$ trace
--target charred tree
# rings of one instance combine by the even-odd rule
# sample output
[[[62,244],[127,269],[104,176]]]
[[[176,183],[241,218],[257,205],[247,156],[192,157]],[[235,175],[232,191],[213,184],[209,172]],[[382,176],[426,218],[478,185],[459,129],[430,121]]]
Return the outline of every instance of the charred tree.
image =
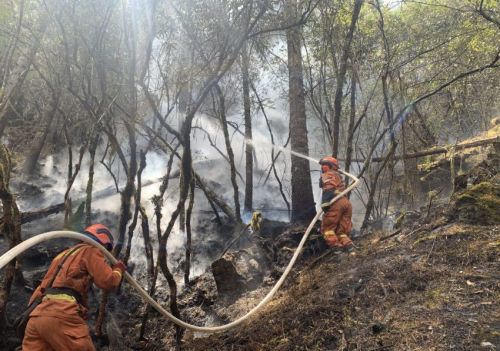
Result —
[[[167,173],[164,177],[159,189],[159,194],[154,196],[151,200],[154,206],[154,210],[156,219],[156,229],[158,242],[160,242],[162,234],[161,229],[162,210],[164,194],[168,188],[170,176],[172,169],[173,161],[177,148],[173,148],[167,164]],[[151,256],[150,262],[151,266],[149,288],[148,292],[150,296],[154,296],[159,269],[158,260],[155,266],[152,254]],[[152,308],[150,304],[146,304],[146,306],[141,325],[139,339],[143,341],[146,330],[148,318],[150,312]],[[144,218],[148,218],[141,213],[143,217],[143,235],[145,234],[149,237],[149,228],[146,233],[144,230]],[[152,247],[149,239],[149,246],[151,246],[151,254],[152,252]],[[146,251],[150,249],[146,247]],[[146,242],[146,235],[144,238]]]
[[[91,135],[91,138],[88,151],[89,153],[89,162],[88,177],[86,189],[85,212],[85,225],[87,226],[91,225],[92,211],[92,202],[93,198],[92,194],[93,190],[94,174],[95,174],[94,169],[96,152],[100,136],[98,132],[94,132],[94,135]]]
[[[301,49],[302,39],[301,31],[300,27],[294,27],[286,31],[288,58],[289,88],[289,96],[290,116],[289,125],[291,149],[304,155],[308,155],[308,145],[307,126],[303,78]],[[299,221],[307,221],[315,212],[310,172],[309,161],[303,158],[291,155],[291,193],[292,211],[291,218],[292,222]],[[289,4],[289,10],[291,14],[295,14],[298,9]]]
[[[140,149],[139,156],[140,162],[138,171],[137,172],[137,187],[135,193],[135,207],[133,216],[132,221],[128,227],[128,233],[127,244],[125,254],[123,260],[126,265],[129,259],[132,247],[132,241],[135,230],[138,222],[138,218],[141,207],[142,180],[142,174],[146,166],[146,154]]]
[[[193,177],[190,186],[190,191],[189,202],[188,207],[186,213],[186,240],[185,261],[185,265],[184,282],[187,287],[190,282],[189,278],[190,274],[192,253],[192,238],[191,221],[195,195],[195,182]]]
[[[350,106],[350,113],[347,134],[346,158],[345,165],[345,171],[348,172],[350,171],[353,149],[354,129],[354,125],[356,114],[356,80],[353,72],[351,79],[351,83]],[[349,184],[349,177],[346,177],[345,184],[346,182],[346,188]],[[348,197],[350,196],[350,192],[347,196]]]
[[[245,132],[245,139],[248,141],[252,141],[252,122],[251,117],[250,94],[249,57],[248,46],[246,42],[242,49],[241,58],[242,83],[243,93],[244,116]],[[244,208],[244,212],[251,212],[253,208],[253,146],[251,142],[245,142],[245,187]]]
[[[148,279],[149,289],[152,285],[153,278],[154,274],[154,268],[153,249],[150,236],[149,220],[147,215],[145,209],[141,206],[139,210],[141,215],[141,226],[144,243],[146,257],[147,267]]]
[[[72,170],[73,168],[71,164],[72,160],[72,148],[68,137],[68,148],[69,154],[68,177],[67,188],[64,197],[64,205],[65,209],[64,220],[64,227],[67,228],[69,223],[70,216],[72,215],[72,207],[71,203],[70,192],[78,174],[81,168],[82,160],[86,149],[86,145],[82,145],[80,148],[78,162],[79,163],[75,164],[74,171]],[[83,228],[70,228],[77,231]]]
[[[236,220],[241,223],[241,215],[239,199],[239,191],[236,177],[237,175],[236,168],[233,151],[229,134],[226,114],[225,99],[223,93],[218,84],[216,84],[215,89],[218,99],[218,109],[221,126],[224,136],[225,144],[230,166],[231,181],[233,188],[234,205],[235,207],[234,211]]]
[[[21,218],[15,198],[9,189],[9,185],[12,166],[11,157],[7,148],[3,144],[0,148],[0,199],[4,216],[2,226],[2,233],[8,238],[9,250],[21,242]],[[0,283],[0,331],[2,332],[7,329],[5,325],[6,317],[5,319],[6,306],[14,279],[17,273],[22,279],[21,262],[19,258],[8,263],[5,269],[4,277]]]

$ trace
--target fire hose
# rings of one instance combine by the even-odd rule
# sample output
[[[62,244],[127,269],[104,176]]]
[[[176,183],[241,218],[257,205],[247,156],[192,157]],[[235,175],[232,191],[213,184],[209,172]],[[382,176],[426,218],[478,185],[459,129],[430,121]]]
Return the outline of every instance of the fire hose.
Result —
[[[279,279],[274,286],[262,300],[252,309],[243,316],[225,325],[209,327],[203,327],[190,324],[175,317],[150,296],[128,272],[124,272],[124,277],[132,287],[136,289],[138,293],[162,315],[179,326],[193,331],[207,333],[221,332],[232,328],[240,324],[253,315],[269,302],[282,285],[293,267],[312,229],[324,211],[319,209],[307,229],[293,255],[289,263]],[[75,232],[62,230],[46,232],[32,237],[15,246],[0,257],[0,269],[1,269],[23,252],[40,243],[46,241],[59,238],[67,238],[79,240],[98,248],[112,264],[116,263],[117,259],[101,245],[94,240],[83,234]],[[353,183],[330,201],[330,205],[352,190],[359,182],[358,178],[347,172],[339,171],[354,180]]]

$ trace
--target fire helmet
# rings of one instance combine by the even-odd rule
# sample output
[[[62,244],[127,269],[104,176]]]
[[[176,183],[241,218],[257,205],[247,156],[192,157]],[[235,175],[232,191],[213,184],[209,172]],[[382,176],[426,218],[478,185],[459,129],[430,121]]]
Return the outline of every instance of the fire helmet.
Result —
[[[327,165],[336,170],[337,169],[339,168],[339,164],[337,159],[331,156],[325,156],[327,157],[323,157],[319,162],[320,165]]]
[[[103,246],[109,251],[111,251],[113,247],[114,239],[112,234],[109,228],[101,224],[94,224],[84,229],[84,233],[101,244]]]

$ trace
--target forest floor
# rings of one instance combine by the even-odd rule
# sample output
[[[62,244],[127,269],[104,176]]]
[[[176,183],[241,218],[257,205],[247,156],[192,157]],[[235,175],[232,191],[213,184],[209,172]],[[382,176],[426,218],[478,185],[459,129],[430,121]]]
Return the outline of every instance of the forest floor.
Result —
[[[275,298],[250,320],[231,330],[220,334],[206,335],[185,332],[181,350],[216,350],[364,350],[500,350],[500,264],[500,173],[497,153],[492,160],[482,162],[455,180],[455,193],[434,203],[432,207],[401,218],[397,222],[398,229],[391,232],[371,230],[355,241],[356,255],[336,255],[320,246],[322,241],[317,231],[313,233],[294,269]],[[264,268],[266,273],[259,286],[229,302],[219,296],[210,270],[192,281],[193,285],[178,296],[182,319],[198,325],[218,325],[234,320],[255,306],[271,288],[287,263],[306,228],[279,224],[268,237],[277,250],[273,264]],[[137,341],[145,304],[128,285],[124,283],[120,294],[110,296],[106,329],[110,346],[97,346],[97,350],[174,350],[173,325],[154,311],[150,314],[144,340]],[[25,257],[26,266],[36,266],[42,258],[47,263],[54,253],[39,249]],[[12,297],[10,311],[18,310],[30,294],[22,289]],[[165,305],[169,294],[167,288],[160,286],[155,297]],[[9,350],[20,344],[10,333],[8,337]],[[29,277],[44,274],[39,270],[29,270]],[[97,304],[91,307],[91,314],[95,314]]]
[[[499,267],[500,225],[469,225],[450,217],[450,204],[444,202],[434,208],[429,217],[405,222],[400,231],[394,231],[390,237],[387,232],[373,232],[355,241],[357,252],[356,256],[336,255],[328,251],[316,254],[308,252],[297,265],[283,288],[271,302],[247,322],[228,332],[206,336],[186,332],[181,350],[284,350],[494,350],[500,348],[500,284]],[[110,310],[108,330],[112,347],[97,348],[103,350],[173,350],[172,324],[152,312],[146,334],[147,341],[137,342],[137,334],[145,304],[125,285],[121,294],[110,301]],[[249,310],[267,293],[273,282],[268,282],[263,286],[244,295],[233,304],[217,311],[225,311],[227,320],[231,320]],[[197,316],[192,308],[182,308],[183,317],[196,324],[202,324],[207,315]],[[304,228],[290,227],[287,232],[300,233]],[[210,290],[202,294],[217,295],[215,285]],[[216,320],[215,324],[222,324],[225,320]],[[115,325],[115,333],[109,327]]]
[[[382,231],[370,231],[354,242],[358,248],[355,257],[346,254],[336,255],[328,251],[318,255],[310,255],[299,262],[285,287],[273,301],[247,323],[227,332],[200,338],[186,335],[185,350],[446,350],[500,350],[500,264],[500,190],[499,155],[494,153],[457,179],[452,196],[443,198],[431,207],[402,218],[397,223],[398,229],[390,233]],[[291,232],[300,232],[302,228],[290,228]]]
[[[296,271],[288,285],[262,312],[243,325],[231,331],[202,338],[192,338],[184,344],[184,350],[451,350],[492,350],[500,347],[500,315],[499,304],[500,286],[499,265],[500,225],[484,226],[450,222],[436,209],[432,219],[424,219],[407,226],[398,234],[384,240],[380,240],[385,233],[374,233],[355,242],[358,248],[356,256],[326,254],[311,259]]]

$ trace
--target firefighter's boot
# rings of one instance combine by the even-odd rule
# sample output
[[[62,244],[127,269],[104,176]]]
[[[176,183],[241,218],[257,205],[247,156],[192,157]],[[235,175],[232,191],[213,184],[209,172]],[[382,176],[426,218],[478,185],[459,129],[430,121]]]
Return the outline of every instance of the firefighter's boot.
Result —
[[[353,255],[355,254],[354,250],[354,246],[352,240],[346,234],[342,233],[338,235],[338,237],[339,243],[343,251]]]

